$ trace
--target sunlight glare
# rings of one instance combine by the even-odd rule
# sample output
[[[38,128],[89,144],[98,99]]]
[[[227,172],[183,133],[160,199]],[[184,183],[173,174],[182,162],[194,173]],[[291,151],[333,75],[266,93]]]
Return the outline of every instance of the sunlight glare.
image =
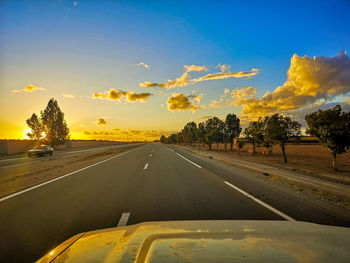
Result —
[[[25,139],[30,139],[30,138],[27,134],[27,133],[31,133],[33,131],[29,128],[25,128],[23,131],[23,133],[22,138]]]

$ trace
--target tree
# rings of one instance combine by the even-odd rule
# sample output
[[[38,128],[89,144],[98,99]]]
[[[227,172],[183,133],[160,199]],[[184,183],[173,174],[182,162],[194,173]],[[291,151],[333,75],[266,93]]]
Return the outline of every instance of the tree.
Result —
[[[330,151],[332,160],[332,167],[336,170],[336,155],[346,152],[350,147],[350,112],[343,112],[340,105],[336,105],[333,109],[324,110],[319,110],[315,112],[309,114],[304,117],[308,126],[306,132],[310,135],[316,137],[325,148]]]
[[[232,152],[234,138],[238,138],[241,132],[240,119],[234,114],[228,114],[226,117],[225,121],[224,126],[225,135],[227,135],[227,138],[230,143],[230,148]]]
[[[52,98],[48,103],[46,108],[41,113],[41,120],[46,136],[47,140],[50,142],[51,146],[57,145],[58,144],[63,143],[68,139],[69,131],[65,120],[64,119],[64,114],[59,107],[57,101]]]
[[[263,123],[260,118],[259,121],[250,122],[248,127],[244,130],[244,135],[245,133],[246,138],[252,145],[253,150],[253,154],[257,153],[256,152],[256,147],[263,142],[264,137],[263,139],[264,134],[263,129]]]
[[[168,142],[173,144],[177,143],[177,134],[171,134],[168,139]]]
[[[235,139],[234,137],[234,144],[235,146],[238,150],[239,151],[243,148],[245,143],[244,142],[244,141],[236,137]]]
[[[290,138],[297,137],[301,135],[301,124],[296,121],[292,121],[291,118],[276,114],[266,119],[265,124],[265,136],[267,141],[275,142],[279,144],[281,148],[283,155],[284,161],[286,164],[287,160],[285,150],[285,145]]]
[[[223,138],[223,134],[224,122],[218,118],[216,117],[215,117],[208,119],[205,123],[205,138],[207,145],[208,143],[209,150],[211,150],[212,143],[217,143],[217,147],[219,142],[222,142]]]
[[[38,140],[42,138],[43,126],[40,120],[36,114],[34,113],[33,113],[30,118],[26,120],[27,125],[28,125],[31,130],[31,132],[29,132],[26,134],[30,139],[34,140]]]
[[[160,140],[162,143],[166,143],[167,139],[163,134],[160,139]]]
[[[197,135],[197,137],[196,135],[198,141],[200,142],[198,143],[205,144],[206,142],[206,136],[205,138],[206,133],[205,122],[202,122],[198,124]]]
[[[191,146],[193,142],[197,141],[196,140],[197,132],[197,126],[195,122],[190,122],[186,124],[183,129],[182,132],[184,140],[184,142],[188,143]]]
[[[267,149],[268,155],[272,155],[273,153],[273,145],[276,144],[276,140],[275,142],[271,137],[267,136],[267,131],[268,123],[270,119],[270,117],[266,116],[264,118],[260,117],[258,121],[260,123],[261,129],[261,135],[259,143],[259,145]]]

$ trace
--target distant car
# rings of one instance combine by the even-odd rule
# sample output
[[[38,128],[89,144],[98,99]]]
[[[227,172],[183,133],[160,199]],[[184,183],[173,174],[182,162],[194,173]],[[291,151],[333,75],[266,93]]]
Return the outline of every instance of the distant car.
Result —
[[[47,154],[51,156],[52,156],[54,150],[53,149],[53,148],[47,145],[39,145],[28,151],[28,157],[39,156],[43,156]]]

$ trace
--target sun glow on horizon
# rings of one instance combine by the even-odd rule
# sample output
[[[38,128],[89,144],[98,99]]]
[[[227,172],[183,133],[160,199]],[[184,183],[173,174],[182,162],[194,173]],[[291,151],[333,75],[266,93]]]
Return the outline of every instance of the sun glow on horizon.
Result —
[[[29,128],[25,128],[23,131],[22,139],[30,139],[30,138],[27,134],[32,132],[33,131]]]

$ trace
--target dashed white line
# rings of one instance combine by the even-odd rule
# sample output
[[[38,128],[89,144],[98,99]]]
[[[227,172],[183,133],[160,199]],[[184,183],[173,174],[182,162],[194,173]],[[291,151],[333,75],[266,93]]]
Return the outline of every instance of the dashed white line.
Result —
[[[149,157],[152,157],[152,154],[150,154]]]
[[[59,177],[53,179],[34,186],[21,191],[15,193],[4,197],[0,199],[0,203],[1,202],[19,195],[24,193],[35,189],[45,185],[59,180],[74,174],[87,169],[95,166],[113,159],[125,154],[129,153],[137,149],[138,148],[125,152],[122,153],[109,158],[96,163],[82,168],[72,172]]]
[[[280,216],[289,221],[296,221],[296,220],[292,218],[280,211],[267,204],[251,195],[241,189],[230,183],[226,181],[225,180],[225,184],[226,184],[237,191],[241,193],[247,197],[258,203],[266,208]]]
[[[131,213],[123,213],[117,225],[117,227],[124,226],[127,224],[129,218]]]
[[[144,167],[144,169],[147,169],[148,167],[148,163],[146,163]]]
[[[184,159],[194,165],[199,168],[203,168],[201,166],[193,162],[185,157],[178,153],[176,153],[176,154]]]

